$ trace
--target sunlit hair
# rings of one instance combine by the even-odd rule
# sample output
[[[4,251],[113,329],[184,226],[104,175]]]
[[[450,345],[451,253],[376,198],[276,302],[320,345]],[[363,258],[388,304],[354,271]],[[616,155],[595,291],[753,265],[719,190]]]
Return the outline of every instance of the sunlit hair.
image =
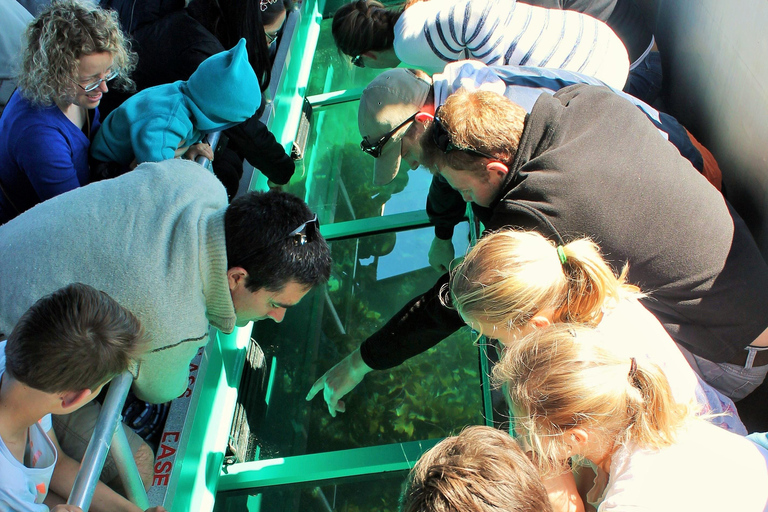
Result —
[[[469,91],[463,87],[449,96],[437,113],[449,134],[453,145],[460,148],[469,148],[495,156],[503,163],[510,165],[516,155],[519,141],[524,127],[527,113],[524,109],[507,98],[494,92],[486,91]],[[434,123],[422,139],[422,149],[429,161],[439,170],[447,166],[459,171],[483,172],[488,161],[486,158],[455,149],[445,154],[435,144],[433,139]]]
[[[129,368],[130,363],[141,355],[148,345],[145,332],[137,318],[106,293],[76,282],[40,299],[21,316],[8,338],[5,352],[7,373],[18,381],[32,388],[49,393],[68,391],[92,390]]]
[[[534,231],[503,230],[483,236],[466,257],[452,272],[449,285],[450,301],[445,287],[441,295],[444,302],[455,307],[464,318],[483,322],[504,328],[521,327],[537,314],[546,310],[554,311],[553,322],[576,322],[594,326],[599,322],[604,311],[613,307],[624,297],[640,297],[639,288],[626,283],[627,265],[618,277],[602,257],[598,246],[588,239],[579,239],[564,245],[562,250],[567,262],[561,263],[555,243]]]
[[[462,431],[460,435],[446,438],[422,456],[410,473],[406,488],[401,498],[401,512],[551,512],[551,506],[545,489],[533,465],[513,438],[504,432],[487,426],[471,426]]]
[[[668,382],[661,368],[646,359],[637,358],[634,372],[632,358],[616,350],[614,340],[607,339],[597,330],[579,324],[557,324],[544,329],[539,329],[506,349],[501,361],[493,370],[494,383],[502,387],[508,395],[518,431],[524,430],[542,476],[548,476],[566,471],[569,448],[567,431],[574,428],[583,428],[598,439],[607,450],[632,442],[640,448],[657,449],[674,443],[679,429],[695,412],[692,406],[675,402]]]
[[[376,0],[358,0],[343,5],[334,13],[332,25],[332,34],[335,42],[340,52],[353,57],[369,51],[383,51],[393,48],[395,38],[394,27],[403,10],[389,10]]]
[[[131,91],[135,86],[130,76],[136,64],[137,57],[130,49],[130,44],[121,31],[117,15],[114,11],[101,9],[92,4],[73,0],[57,0],[46,7],[30,24],[25,32],[26,44],[22,52],[22,61],[18,81],[19,88],[24,97],[33,103],[43,106],[54,104],[70,104],[75,99],[76,87],[72,80],[79,83],[78,66],[80,57],[97,53],[108,52],[113,58],[111,69],[118,72],[118,76],[109,86]]]

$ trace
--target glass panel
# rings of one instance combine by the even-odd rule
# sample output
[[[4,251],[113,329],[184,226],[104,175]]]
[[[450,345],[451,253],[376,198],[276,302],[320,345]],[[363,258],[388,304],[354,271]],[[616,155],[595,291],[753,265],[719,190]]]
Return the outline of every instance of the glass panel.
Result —
[[[327,287],[310,293],[298,306],[291,308],[282,325],[266,321],[256,324],[252,335],[264,351],[268,368],[259,384],[240,390],[241,400],[250,411],[247,415],[251,436],[247,459],[252,460],[316,453],[351,448],[444,437],[466,425],[482,423],[478,354],[469,330],[462,329],[436,347],[390,371],[371,372],[345,399],[347,411],[332,419],[321,396],[307,403],[305,396],[316,379],[353,350],[366,338],[378,329],[409,300],[433,285],[439,275],[427,265],[427,251],[432,238],[432,230],[427,228],[332,242],[333,272]]]
[[[286,190],[304,199],[313,210],[317,211],[322,224],[374,217],[397,213],[424,210],[432,176],[424,167],[411,171],[406,164],[402,164],[397,177],[388,185],[378,186],[373,185],[373,158],[362,151],[359,146],[361,140],[357,125],[358,100],[324,108],[314,112],[309,141],[304,159],[297,163],[297,170]]]
[[[329,512],[334,511],[357,512],[397,512],[402,485],[407,475],[407,470],[345,479],[332,482],[315,482],[298,485],[274,486],[257,493],[247,494],[219,493],[216,498],[215,512],[263,512],[267,511],[300,512]]]
[[[351,58],[339,52],[333,39],[331,30],[332,19],[328,18],[321,22],[317,46],[313,59],[306,97],[336,91],[359,88],[363,88],[384,69],[360,68],[351,64]]]

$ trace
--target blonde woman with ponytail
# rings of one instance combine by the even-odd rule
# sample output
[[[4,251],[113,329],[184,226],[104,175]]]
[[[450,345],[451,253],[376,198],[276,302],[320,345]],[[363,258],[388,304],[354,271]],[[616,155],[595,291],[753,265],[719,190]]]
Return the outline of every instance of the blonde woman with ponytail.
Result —
[[[542,476],[550,478],[568,471],[568,460],[581,461],[595,471],[596,479],[584,497],[597,511],[716,512],[731,510],[742,512],[768,511],[768,450],[742,437],[719,428],[695,416],[695,406],[678,402],[662,368],[642,355],[642,347],[636,352],[627,349],[618,339],[606,336],[601,330],[578,324],[560,324],[538,330],[508,346],[502,360],[494,369],[494,380],[508,392],[518,431],[527,442]]]
[[[627,267],[617,276],[603,258],[597,245],[588,239],[579,239],[559,245],[532,231],[504,230],[484,236],[450,276],[450,301],[468,325],[483,335],[497,339],[507,347],[515,346],[521,338],[537,329],[565,322],[581,324],[599,329],[619,348],[626,348],[649,358],[661,366],[669,381],[676,400],[682,403],[696,402],[701,412],[711,415],[711,421],[729,430],[745,435],[746,430],[738,417],[733,402],[706,383],[696,375],[662,325],[638,300],[642,295],[639,288],[626,282]]]

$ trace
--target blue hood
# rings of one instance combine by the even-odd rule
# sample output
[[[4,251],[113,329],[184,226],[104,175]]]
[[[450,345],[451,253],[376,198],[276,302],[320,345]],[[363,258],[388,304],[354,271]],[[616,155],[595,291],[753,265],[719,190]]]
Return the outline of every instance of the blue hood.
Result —
[[[231,49],[214,55],[203,61],[186,82],[181,84],[181,92],[191,100],[187,105],[195,115],[195,127],[202,133],[220,130],[242,123],[254,115],[261,103],[261,94],[258,80],[249,62],[245,39],[240,39],[237,45]]]

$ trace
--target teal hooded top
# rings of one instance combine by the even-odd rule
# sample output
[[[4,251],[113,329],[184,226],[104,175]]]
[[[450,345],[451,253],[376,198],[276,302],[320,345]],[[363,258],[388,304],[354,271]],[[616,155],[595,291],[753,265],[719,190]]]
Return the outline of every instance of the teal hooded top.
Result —
[[[191,145],[200,141],[205,134],[226,129],[243,122],[254,115],[261,102],[261,95],[258,80],[248,60],[245,39],[241,39],[232,49],[214,55],[203,61],[187,81],[179,81],[146,89],[132,96],[104,120],[91,145],[91,154],[96,160],[116,162],[127,166],[135,159],[139,163],[172,159],[177,148]]]

